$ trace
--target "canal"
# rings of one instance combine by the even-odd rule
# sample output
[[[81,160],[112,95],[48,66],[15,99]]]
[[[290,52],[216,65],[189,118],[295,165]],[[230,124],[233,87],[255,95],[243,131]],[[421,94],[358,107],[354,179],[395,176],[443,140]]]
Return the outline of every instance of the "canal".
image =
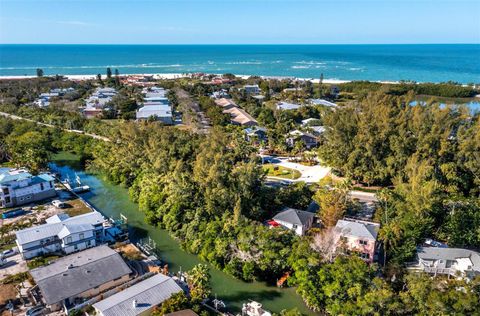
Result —
[[[63,177],[68,174],[72,180],[75,172],[84,184],[90,186],[91,192],[86,193],[81,196],[93,205],[106,216],[117,218],[122,214],[127,217],[130,230],[130,236],[132,240],[148,237],[155,241],[162,260],[168,263],[170,272],[185,271],[200,263],[204,263],[196,256],[183,251],[177,242],[169,236],[168,232],[145,223],[143,214],[139,210],[137,205],[129,200],[128,190],[123,187],[110,183],[101,177],[85,172],[77,157],[67,153],[61,153],[54,156],[52,164]],[[279,289],[261,282],[244,282],[236,279],[209,265],[211,276],[212,295],[216,295],[226,303],[228,309],[238,312],[245,301],[254,300],[262,303],[266,309],[277,313],[284,309],[291,309],[296,308],[302,313],[308,315],[315,315],[305,305],[300,296],[296,294],[294,288]]]

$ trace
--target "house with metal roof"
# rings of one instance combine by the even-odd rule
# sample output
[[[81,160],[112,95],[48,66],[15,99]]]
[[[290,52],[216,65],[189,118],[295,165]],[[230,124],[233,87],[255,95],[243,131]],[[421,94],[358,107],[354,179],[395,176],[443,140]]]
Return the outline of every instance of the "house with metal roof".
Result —
[[[291,103],[285,102],[278,102],[276,105],[277,110],[296,110],[302,107],[304,105]]]
[[[469,279],[472,279],[476,276],[480,275],[480,253],[470,250],[458,248],[430,247],[418,247],[416,256],[417,260],[415,264],[408,266],[411,269],[435,275],[439,274]]]
[[[33,202],[42,200],[56,196],[54,181],[55,179],[48,174],[44,173],[35,176],[24,169],[13,169],[5,168],[0,171],[0,208],[13,207]]]
[[[314,213],[306,211],[285,207],[280,213],[276,214],[273,218],[273,222],[271,221],[268,223],[272,226],[277,226],[279,225],[284,228],[291,230],[293,230],[296,234],[301,236],[305,234],[306,231],[312,227],[315,215]]]
[[[334,229],[336,233],[338,233],[340,237],[338,246],[347,251],[353,251],[358,253],[361,258],[367,262],[373,262],[375,258],[375,254],[378,246],[377,239],[378,232],[381,224],[360,220],[346,218],[338,221]]]
[[[169,125],[173,124],[172,113],[171,108],[169,104],[150,103],[150,104],[145,103],[144,106],[137,110],[136,115],[137,120],[144,120],[153,118],[154,119],[162,122]]]
[[[16,234],[16,241],[19,251],[25,259],[30,259],[42,255],[50,253],[63,253],[68,254],[96,246],[98,242],[102,241],[104,237],[104,226],[105,218],[98,212],[92,212],[69,218],[67,214],[56,215],[48,218],[46,224],[36,226],[17,231]]]
[[[328,100],[320,99],[311,99],[310,102],[313,105],[322,105],[328,107],[337,107],[338,105],[332,102],[326,101]]]
[[[53,311],[63,309],[67,309],[85,300],[117,286],[130,280],[132,271],[119,254],[107,246],[99,246],[60,258],[45,266],[33,269],[30,272],[37,285],[42,297],[43,302]]]
[[[161,304],[170,298],[174,294],[183,291],[173,278],[162,274],[157,274],[132,286],[99,302],[92,305],[96,311],[97,315],[104,316],[126,316],[147,315],[151,312],[153,308]]]

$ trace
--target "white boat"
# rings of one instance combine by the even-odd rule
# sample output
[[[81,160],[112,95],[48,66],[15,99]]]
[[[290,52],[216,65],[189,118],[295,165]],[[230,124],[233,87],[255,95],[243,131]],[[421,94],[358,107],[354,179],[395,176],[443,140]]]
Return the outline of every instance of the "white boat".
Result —
[[[78,175],[76,173],[75,175],[75,182],[73,187],[72,184],[72,180],[71,182],[70,177],[67,176],[67,179],[63,181],[63,184],[71,191],[75,193],[81,193],[85,192],[90,191],[90,187],[87,185],[82,185],[82,184]]]
[[[242,315],[253,316],[272,316],[271,312],[268,311],[262,308],[262,304],[258,302],[254,301],[245,304],[243,304],[242,311]]]
[[[80,185],[82,186],[73,187],[75,188],[71,189],[74,193],[79,193],[86,192],[90,190],[90,187],[87,185]]]

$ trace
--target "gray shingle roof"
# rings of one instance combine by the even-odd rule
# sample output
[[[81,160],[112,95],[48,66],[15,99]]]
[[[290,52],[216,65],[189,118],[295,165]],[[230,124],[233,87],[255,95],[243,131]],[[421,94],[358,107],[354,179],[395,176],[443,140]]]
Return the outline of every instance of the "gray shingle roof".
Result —
[[[74,296],[118,278],[130,274],[131,270],[118,253],[107,246],[98,246],[61,258],[46,266],[37,268],[30,271],[33,278],[39,287],[41,291],[46,304],[53,304]]]
[[[162,274],[158,274],[154,276],[138,283],[93,305],[93,306],[103,314],[103,316],[133,316],[138,315],[160,304],[169,298],[175,293],[181,292],[182,290],[171,277],[166,276]],[[137,305],[134,307],[133,301],[136,300]]]
[[[276,220],[285,222],[297,225],[305,225],[309,223],[313,218],[316,214],[309,212],[286,207],[288,208],[286,208],[282,209],[284,210],[273,217],[273,220]]]
[[[85,214],[65,219],[64,221],[44,224],[32,227],[22,230],[16,232],[16,237],[19,244],[22,245],[42,239],[51,237],[55,236],[63,229],[64,225],[70,225],[89,224],[94,225],[102,223],[105,221],[104,217],[98,212],[93,212]]]
[[[417,250],[417,256],[423,260],[455,260],[461,258],[470,258],[473,264],[472,269],[476,271],[480,272],[480,253],[470,250],[458,248],[450,248],[428,247],[419,247]]]
[[[340,234],[346,237],[348,236],[358,238],[364,238],[372,240],[376,240],[380,226],[379,224],[364,221],[350,220],[339,220],[334,228],[341,233]]]

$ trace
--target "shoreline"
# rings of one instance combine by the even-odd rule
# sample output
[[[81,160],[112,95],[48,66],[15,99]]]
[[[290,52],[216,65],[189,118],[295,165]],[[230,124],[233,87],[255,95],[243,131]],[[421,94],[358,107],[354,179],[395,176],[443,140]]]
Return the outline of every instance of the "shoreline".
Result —
[[[188,74],[180,73],[137,73],[133,74],[123,74],[119,77],[138,76],[152,76],[156,79],[170,79],[189,78],[193,73],[186,73]],[[385,84],[399,84],[399,81],[388,81],[366,80],[367,79],[359,80],[352,80],[330,79],[324,79],[322,83],[329,84],[339,84],[351,82],[356,81],[364,81],[375,82]],[[305,78],[286,76],[261,76],[257,76],[263,79],[290,79],[302,81],[309,81],[313,83],[319,83],[319,79],[311,78]],[[93,80],[97,78],[96,74],[88,75],[90,74],[78,75],[59,75],[71,80]],[[4,76],[0,75],[0,80],[16,80],[37,78],[37,76],[33,75]],[[247,79],[253,75],[234,74],[235,76],[243,79]],[[56,75],[46,75],[43,77],[53,77]],[[106,75],[102,74],[102,79],[106,79]],[[224,74],[211,74],[214,75],[220,76]],[[210,75],[210,72],[205,74]]]

